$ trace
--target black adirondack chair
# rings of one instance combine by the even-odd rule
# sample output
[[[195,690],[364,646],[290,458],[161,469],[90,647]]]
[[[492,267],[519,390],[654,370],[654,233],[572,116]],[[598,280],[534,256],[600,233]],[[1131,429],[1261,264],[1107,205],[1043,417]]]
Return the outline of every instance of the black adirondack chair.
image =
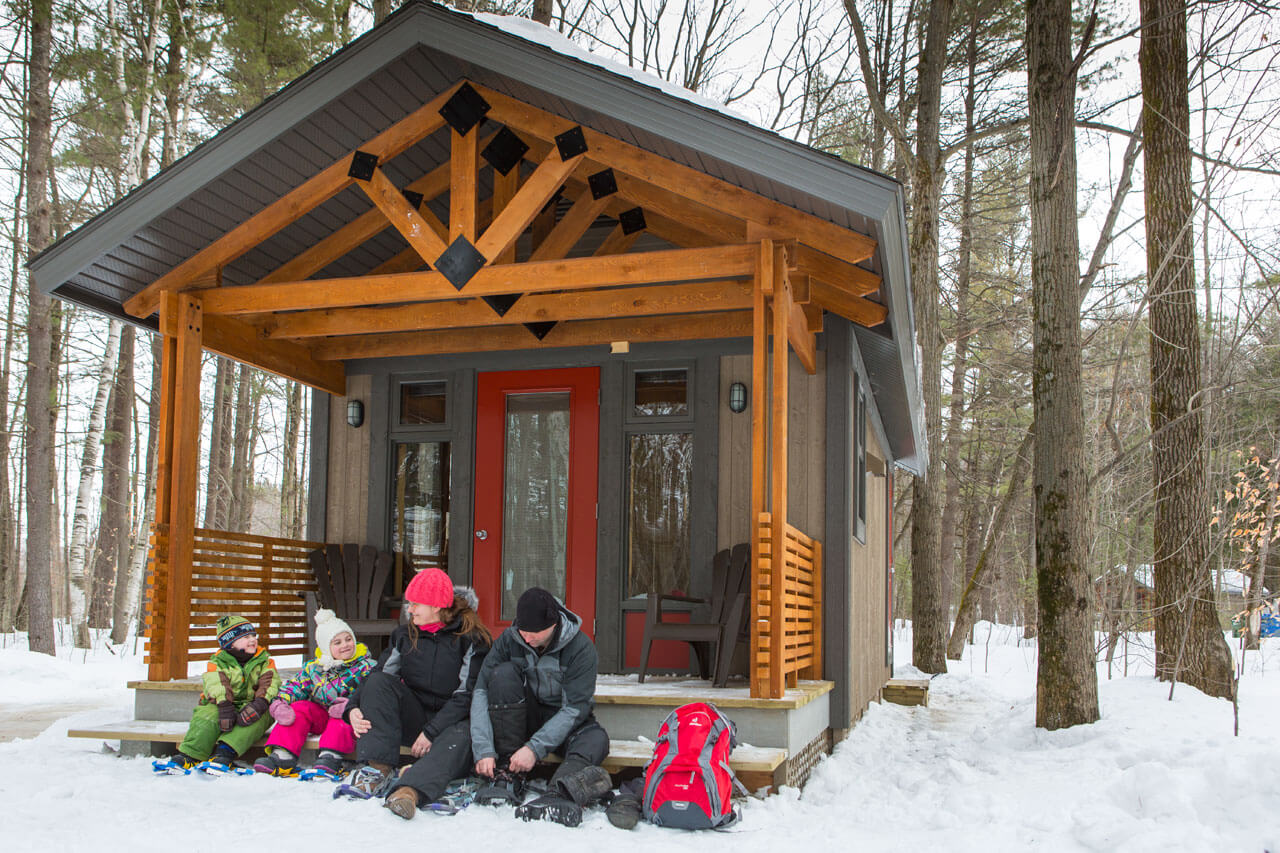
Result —
[[[750,547],[744,542],[717,553],[713,559],[710,600],[655,593],[648,594],[638,680],[643,684],[647,671],[652,643],[656,640],[674,640],[690,643],[697,659],[701,677],[713,679],[714,686],[721,687],[726,685],[734,651],[738,642],[742,640],[747,614]],[[663,601],[703,604],[709,604],[708,622],[672,622],[663,620]]]
[[[351,627],[358,640],[365,643],[376,655],[399,622],[385,615],[396,599],[387,594],[387,584],[396,556],[388,552],[381,552],[371,545],[360,546],[350,543],[341,545],[329,544],[310,553],[309,558],[317,582],[318,592],[303,592],[306,608],[306,628],[310,649],[315,647],[315,614],[319,608],[330,608]]]

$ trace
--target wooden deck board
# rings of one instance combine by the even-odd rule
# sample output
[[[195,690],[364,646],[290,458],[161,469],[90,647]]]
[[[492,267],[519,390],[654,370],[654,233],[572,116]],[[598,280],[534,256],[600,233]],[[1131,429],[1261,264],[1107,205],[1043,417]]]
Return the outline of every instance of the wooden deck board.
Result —
[[[929,678],[895,678],[889,680],[883,688],[883,697],[886,701],[896,704],[907,706],[928,706]]]

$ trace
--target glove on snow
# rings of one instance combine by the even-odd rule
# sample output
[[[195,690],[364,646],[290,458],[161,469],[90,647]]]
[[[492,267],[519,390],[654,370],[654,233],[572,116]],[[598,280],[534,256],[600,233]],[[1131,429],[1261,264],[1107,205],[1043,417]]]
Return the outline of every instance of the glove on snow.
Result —
[[[296,712],[289,703],[281,699],[277,699],[272,701],[269,707],[271,716],[280,724],[285,726],[292,725],[296,719]]]
[[[264,698],[260,697],[251,701],[240,710],[237,720],[238,724],[242,726],[248,726],[254,724],[267,710],[269,702]]]
[[[234,703],[228,699],[217,703],[218,721],[219,728],[221,732],[229,732],[234,728],[236,721],[236,711]]]
[[[328,713],[331,718],[338,719],[342,718],[349,701],[349,697],[342,697],[334,701],[328,708]]]

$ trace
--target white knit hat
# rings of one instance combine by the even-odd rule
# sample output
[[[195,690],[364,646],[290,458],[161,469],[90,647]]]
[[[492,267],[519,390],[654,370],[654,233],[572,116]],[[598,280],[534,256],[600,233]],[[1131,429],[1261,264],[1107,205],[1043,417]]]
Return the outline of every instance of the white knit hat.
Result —
[[[316,631],[316,640],[320,657],[327,660],[332,658],[329,651],[331,640],[342,633],[349,633],[356,640],[354,633],[347,623],[336,616],[335,611],[328,609],[320,609],[315,613]]]

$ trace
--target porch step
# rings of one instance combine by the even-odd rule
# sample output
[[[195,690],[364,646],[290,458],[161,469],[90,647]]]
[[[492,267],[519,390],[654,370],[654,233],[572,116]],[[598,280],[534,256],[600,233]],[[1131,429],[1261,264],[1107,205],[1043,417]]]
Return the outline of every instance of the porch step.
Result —
[[[185,735],[187,722],[144,720],[126,720],[87,728],[69,729],[67,737],[178,745]],[[742,776],[745,784],[754,790],[768,784],[774,772],[787,760],[786,750],[763,747],[739,746],[733,750],[730,763],[735,772]],[[610,753],[603,764],[612,773],[617,773],[626,768],[639,768],[648,763],[654,744],[639,740],[610,740]],[[315,750],[319,748],[318,737],[312,735],[306,742],[306,749]],[[556,762],[561,760],[556,756],[550,756],[547,761]],[[401,747],[401,754],[409,754],[409,747]],[[255,744],[260,747],[266,743],[264,739]],[[769,776],[769,781],[763,781],[763,776]],[[758,779],[762,784],[751,784]]]
[[[926,678],[895,678],[889,680],[883,689],[882,693],[884,700],[894,704],[909,706],[927,706],[930,680]]]

